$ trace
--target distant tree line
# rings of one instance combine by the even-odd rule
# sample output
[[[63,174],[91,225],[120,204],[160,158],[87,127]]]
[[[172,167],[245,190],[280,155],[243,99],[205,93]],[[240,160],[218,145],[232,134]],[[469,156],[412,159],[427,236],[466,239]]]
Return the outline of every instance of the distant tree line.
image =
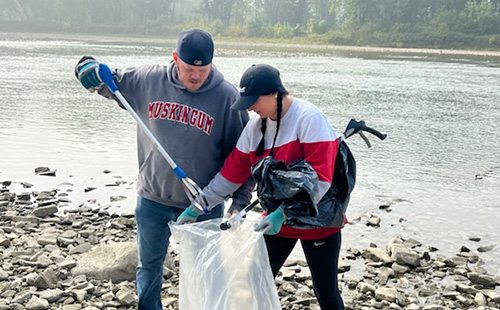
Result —
[[[208,30],[214,35],[239,38],[265,38],[305,40],[333,44],[415,47],[500,49],[500,0],[181,0],[0,0],[0,31],[60,31],[104,33],[124,33],[162,35],[173,35],[185,27],[200,27]]]

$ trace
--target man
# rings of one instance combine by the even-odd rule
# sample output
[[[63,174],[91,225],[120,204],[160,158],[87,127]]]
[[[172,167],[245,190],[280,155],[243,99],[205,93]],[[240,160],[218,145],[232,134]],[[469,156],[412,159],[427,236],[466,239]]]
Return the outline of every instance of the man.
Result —
[[[167,66],[159,65],[145,66],[113,71],[113,77],[120,91],[175,162],[187,175],[201,187],[206,186],[222,167],[225,160],[235,146],[238,138],[249,118],[247,113],[230,109],[231,104],[239,97],[238,92],[212,64],[214,45],[210,34],[200,29],[190,29],[179,33],[176,49],[173,53],[173,61]],[[137,270],[137,291],[139,299],[139,309],[162,309],[161,300],[162,274],[170,233],[167,223],[175,220],[190,204],[181,183],[165,160],[139,126],[137,134],[139,170],[137,189],[138,193],[136,212],[139,259]],[[114,97],[100,79],[98,73],[99,63],[93,57],[85,56],[77,63],[75,74],[85,88],[98,93],[110,99]],[[233,203],[230,210],[239,209],[249,202],[252,184],[249,183],[233,195]],[[223,206],[219,205],[209,214],[200,216],[199,221],[222,216]]]

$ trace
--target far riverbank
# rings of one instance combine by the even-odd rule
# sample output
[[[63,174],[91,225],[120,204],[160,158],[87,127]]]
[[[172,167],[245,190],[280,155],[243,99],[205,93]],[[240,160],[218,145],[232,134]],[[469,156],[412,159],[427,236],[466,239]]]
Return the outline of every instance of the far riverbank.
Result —
[[[443,55],[493,57],[498,57],[500,60],[500,51],[478,50],[450,49],[412,48],[381,47],[369,46],[359,46],[337,45],[321,44],[313,43],[295,42],[292,40],[284,40],[280,39],[279,42],[269,39],[247,38],[214,37],[216,48],[228,48],[235,49],[240,48],[244,49],[267,50],[297,52],[322,53],[336,51],[362,53],[391,54],[428,55]],[[172,36],[130,35],[92,34],[92,35],[76,33],[36,33],[0,32],[1,38],[5,39],[22,37],[40,40],[45,40],[62,39],[71,41],[76,40],[95,41],[101,43],[125,44],[130,43],[144,42],[144,44],[160,45],[171,44],[175,44],[176,38]]]

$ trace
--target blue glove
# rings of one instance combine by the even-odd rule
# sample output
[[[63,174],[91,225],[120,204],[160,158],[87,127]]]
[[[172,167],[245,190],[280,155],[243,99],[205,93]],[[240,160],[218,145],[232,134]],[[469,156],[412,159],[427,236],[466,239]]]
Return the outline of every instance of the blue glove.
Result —
[[[279,208],[274,211],[267,216],[262,219],[256,226],[255,224],[254,230],[257,231],[265,230],[264,234],[270,235],[274,235],[278,233],[280,230],[285,220],[285,216],[283,211],[280,206]]]
[[[83,86],[87,89],[92,92],[101,86],[103,82],[102,81],[98,74],[99,68],[99,62],[92,57],[85,56],[80,60],[75,69],[75,74]]]
[[[197,219],[203,212],[199,210],[195,207],[191,205],[183,211],[179,216],[176,221],[177,226],[178,225],[187,224],[196,222]]]

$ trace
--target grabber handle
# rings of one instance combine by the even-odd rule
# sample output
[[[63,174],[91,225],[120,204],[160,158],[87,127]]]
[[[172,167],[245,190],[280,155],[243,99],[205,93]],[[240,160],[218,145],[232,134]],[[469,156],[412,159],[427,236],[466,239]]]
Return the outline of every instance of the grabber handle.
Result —
[[[205,213],[206,209],[202,203],[206,203],[206,200],[201,190],[196,183],[188,178],[185,173],[173,160],[153,134],[135,111],[121,93],[113,79],[113,76],[110,68],[106,64],[100,63],[98,73],[100,79],[117,98],[120,102],[132,115],[138,124],[168,163],[172,168],[177,177],[181,180],[186,193],[191,202],[197,207],[202,208]]]
[[[354,120],[356,119],[351,119],[347,126],[343,136],[345,137],[345,139],[357,133],[361,134],[360,135],[367,144],[369,148],[371,146],[367,138],[363,133],[363,131],[369,132],[377,137],[382,140],[383,140],[388,136],[385,134],[383,134],[376,130],[370,127],[366,126],[365,122],[363,120],[359,121]]]
[[[100,63],[98,73],[99,77],[104,84],[109,88],[112,93],[114,93],[119,90],[118,89],[116,84],[113,79],[112,73],[110,69],[106,64]]]

